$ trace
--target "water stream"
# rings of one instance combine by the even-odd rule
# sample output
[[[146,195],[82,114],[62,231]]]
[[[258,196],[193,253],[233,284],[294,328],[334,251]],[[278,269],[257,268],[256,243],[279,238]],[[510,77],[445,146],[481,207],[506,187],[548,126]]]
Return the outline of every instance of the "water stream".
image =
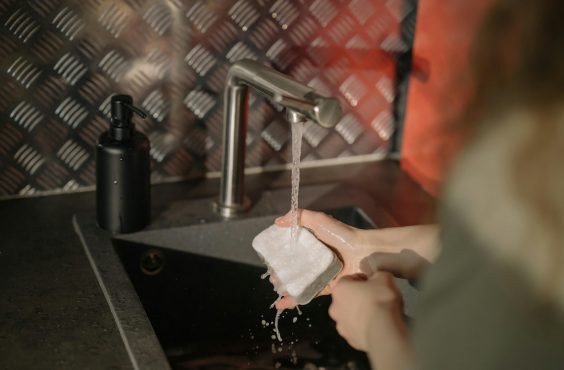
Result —
[[[291,124],[292,142],[292,156],[291,179],[291,239],[292,247],[296,246],[298,235],[298,202],[299,194],[300,172],[301,152],[304,124],[300,122]]]

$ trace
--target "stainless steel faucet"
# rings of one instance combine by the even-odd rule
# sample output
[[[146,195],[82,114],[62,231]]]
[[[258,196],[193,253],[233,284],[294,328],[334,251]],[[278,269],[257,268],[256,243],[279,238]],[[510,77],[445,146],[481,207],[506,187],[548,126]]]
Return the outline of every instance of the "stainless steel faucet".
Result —
[[[250,203],[244,192],[244,177],[247,119],[248,113],[247,96],[249,87],[278,104],[286,108],[287,117],[291,124],[310,120],[326,128],[335,126],[342,116],[342,112],[338,100],[334,98],[321,96],[312,89],[271,68],[250,60],[243,60],[233,64],[228,73],[224,96],[223,158],[222,166],[220,192],[217,210],[223,217],[228,218],[233,217],[245,211],[250,207]]]

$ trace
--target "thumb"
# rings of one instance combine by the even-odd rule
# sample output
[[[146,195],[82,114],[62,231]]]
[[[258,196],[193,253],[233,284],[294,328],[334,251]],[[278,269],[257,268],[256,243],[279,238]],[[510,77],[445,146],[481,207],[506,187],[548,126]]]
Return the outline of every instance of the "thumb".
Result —
[[[370,277],[379,271],[390,271],[395,273],[402,269],[401,263],[398,260],[398,254],[396,253],[375,252],[362,259],[360,263],[360,268],[361,272]]]
[[[378,271],[384,271],[389,272],[399,277],[411,280],[417,279],[421,272],[429,265],[428,261],[413,251],[405,249],[398,253],[375,252],[364,258],[360,263],[360,270],[368,276],[372,275]]]

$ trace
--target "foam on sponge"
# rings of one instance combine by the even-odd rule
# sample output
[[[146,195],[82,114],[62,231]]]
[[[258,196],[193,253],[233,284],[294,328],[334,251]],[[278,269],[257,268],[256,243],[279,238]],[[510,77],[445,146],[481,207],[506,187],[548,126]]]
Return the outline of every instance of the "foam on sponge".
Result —
[[[293,246],[291,242],[290,228],[283,228],[276,225],[272,225],[257,235],[252,242],[253,247],[268,268],[275,281],[275,288],[279,295],[293,297],[298,304],[307,304],[337,275],[341,268],[341,263],[335,254],[309,231],[304,228],[299,228],[297,242]]]

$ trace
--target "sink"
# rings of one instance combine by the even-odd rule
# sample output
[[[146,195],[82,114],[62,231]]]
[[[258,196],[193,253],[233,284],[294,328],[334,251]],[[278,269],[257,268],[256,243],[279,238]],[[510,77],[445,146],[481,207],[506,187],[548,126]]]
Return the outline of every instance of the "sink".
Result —
[[[250,367],[255,368],[303,368],[307,365],[328,368],[369,368],[363,353],[355,351],[340,338],[327,312],[330,299],[326,296],[300,308],[301,314],[296,310],[284,311],[279,322],[282,343],[273,337],[275,309],[269,308],[277,296],[267,279],[259,279],[265,268],[250,248],[252,237],[273,222],[273,217],[264,217],[219,224],[207,224],[170,230],[166,243],[159,243],[155,231],[126,240],[114,239],[114,246],[145,310],[157,337],[173,369],[189,369],[219,366],[226,368]],[[343,208],[326,212],[343,221],[358,228],[374,228],[372,222],[357,208]],[[249,248],[238,248],[242,245]]]
[[[211,212],[210,200],[199,200],[171,207],[175,211],[156,220],[151,229],[131,234],[112,236],[96,227],[94,215],[75,215],[73,222],[113,315],[134,368],[139,369],[261,369],[265,368],[300,369],[370,369],[366,356],[350,347],[337,333],[333,322],[327,314],[330,297],[321,297],[297,310],[285,310],[278,321],[282,342],[276,339],[273,329],[276,310],[270,307],[277,297],[270,283],[260,277],[266,270],[251,246],[253,237],[273,222],[275,217],[284,213],[284,205],[277,208],[271,205],[288,203],[277,200],[276,191],[268,194],[266,206],[257,205],[247,218],[225,221],[214,219]],[[375,222],[389,227],[394,224],[383,210],[366,202],[358,192],[348,196],[335,197],[326,185],[303,189],[305,208],[324,210],[343,222],[359,228],[376,228]],[[406,281],[397,279],[405,301],[406,315],[411,316],[416,292]],[[341,206],[352,200],[364,207]],[[337,206],[328,210],[323,204]],[[316,202],[323,197],[328,201]]]

